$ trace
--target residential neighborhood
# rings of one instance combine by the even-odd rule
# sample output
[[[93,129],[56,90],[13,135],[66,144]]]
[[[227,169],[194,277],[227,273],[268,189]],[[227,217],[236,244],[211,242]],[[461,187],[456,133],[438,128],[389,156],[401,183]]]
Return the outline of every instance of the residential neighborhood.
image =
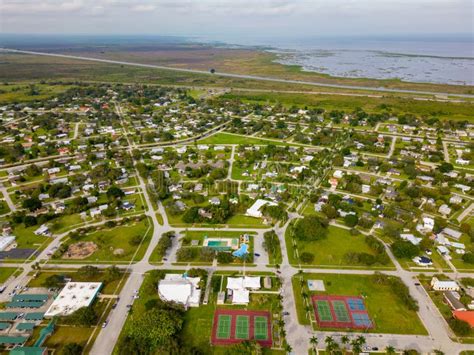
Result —
[[[0,108],[0,198],[2,235],[0,239],[1,283],[0,342],[5,353],[18,354],[112,354],[148,353],[146,349],[165,344],[183,354],[240,353],[259,354],[374,353],[470,353],[474,339],[474,155],[474,125],[466,121],[432,119],[381,112],[326,110],[320,107],[292,106],[238,100],[227,94],[203,98],[184,88],[110,83],[77,83],[52,98],[2,104]]]

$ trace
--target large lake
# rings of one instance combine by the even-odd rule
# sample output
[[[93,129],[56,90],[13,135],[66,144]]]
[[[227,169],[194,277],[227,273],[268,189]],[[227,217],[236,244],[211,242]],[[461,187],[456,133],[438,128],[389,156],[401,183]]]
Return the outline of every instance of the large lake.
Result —
[[[445,37],[441,36],[426,38],[321,38],[279,39],[272,38],[262,39],[228,39],[227,43],[251,46],[267,46],[266,50],[277,54],[279,58],[275,61],[283,64],[300,65],[304,70],[318,72],[340,77],[387,79],[397,78],[405,81],[418,82],[443,83],[461,85],[474,85],[474,44],[471,37]]]

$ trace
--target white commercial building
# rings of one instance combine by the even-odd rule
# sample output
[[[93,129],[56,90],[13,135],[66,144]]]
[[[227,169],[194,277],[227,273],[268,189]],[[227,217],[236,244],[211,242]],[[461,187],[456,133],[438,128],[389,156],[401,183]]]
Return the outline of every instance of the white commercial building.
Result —
[[[257,290],[261,288],[260,277],[252,277],[247,276],[243,277],[236,277],[238,278],[228,277],[227,280],[227,288],[232,295],[232,304],[243,305],[248,304],[250,300],[249,298],[250,290]]]
[[[98,294],[102,286],[102,282],[68,282],[55,299],[45,314],[46,317],[51,317],[59,315],[64,316],[69,315],[81,308],[90,306]]]
[[[15,244],[15,242],[16,238],[13,236],[0,236],[0,251],[4,251],[6,250]]]
[[[431,286],[433,290],[440,291],[459,291],[460,289],[459,285],[454,281],[441,281],[436,278],[437,277],[433,277],[431,281]]]
[[[166,274],[164,280],[161,280],[158,285],[158,293],[161,299],[166,301],[178,303],[183,305],[186,307],[198,307],[200,302],[201,294],[199,287],[200,277],[191,278],[193,277],[187,277],[181,274]]]
[[[255,203],[246,211],[246,215],[253,217],[260,218],[262,217],[262,213],[260,210],[263,206],[267,205],[267,204],[271,206],[275,206],[278,204],[267,200],[259,199],[255,201]]]

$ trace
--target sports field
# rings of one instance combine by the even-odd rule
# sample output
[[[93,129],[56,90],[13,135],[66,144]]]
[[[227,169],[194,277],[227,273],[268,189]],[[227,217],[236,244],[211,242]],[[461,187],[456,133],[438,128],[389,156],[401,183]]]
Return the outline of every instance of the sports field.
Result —
[[[263,346],[268,347],[272,346],[271,328],[270,317],[270,313],[266,311],[252,311],[219,309],[215,313],[211,339],[212,345],[225,345],[238,343],[247,340],[256,340]]]
[[[313,295],[312,298],[316,319],[319,327],[326,328],[340,328],[363,329],[370,329],[374,326],[369,316],[363,299],[359,297],[345,296]]]

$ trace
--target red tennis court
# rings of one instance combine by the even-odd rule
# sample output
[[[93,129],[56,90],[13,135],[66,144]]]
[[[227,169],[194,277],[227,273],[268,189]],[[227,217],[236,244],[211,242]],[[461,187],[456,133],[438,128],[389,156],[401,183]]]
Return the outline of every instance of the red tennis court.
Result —
[[[328,328],[341,328],[364,329],[368,329],[373,328],[373,323],[369,317],[364,301],[361,297],[345,296],[319,295],[313,295],[312,300],[316,319],[319,327]]]
[[[217,309],[214,316],[211,340],[212,345],[227,345],[239,343],[246,340],[256,340],[261,346],[268,347],[272,347],[271,322],[270,312],[266,311],[251,311],[239,310]]]

